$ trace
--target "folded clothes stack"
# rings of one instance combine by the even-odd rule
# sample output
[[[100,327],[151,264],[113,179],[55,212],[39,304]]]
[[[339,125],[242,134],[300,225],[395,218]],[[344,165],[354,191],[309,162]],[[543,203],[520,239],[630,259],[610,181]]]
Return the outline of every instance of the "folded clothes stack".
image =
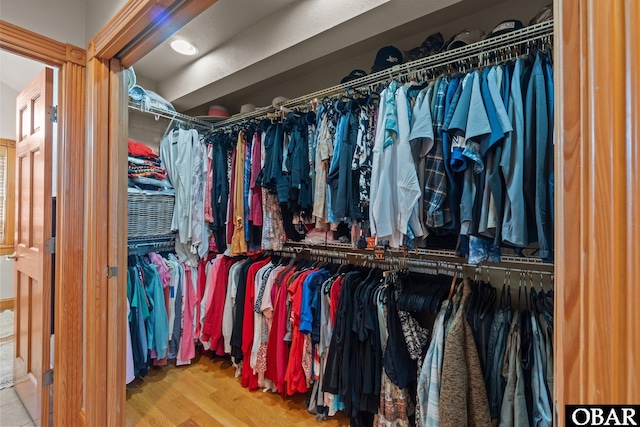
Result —
[[[136,141],[128,140],[128,169],[129,187],[136,187],[144,190],[159,191],[173,188],[167,177],[166,169],[162,165],[158,154],[146,145]]]

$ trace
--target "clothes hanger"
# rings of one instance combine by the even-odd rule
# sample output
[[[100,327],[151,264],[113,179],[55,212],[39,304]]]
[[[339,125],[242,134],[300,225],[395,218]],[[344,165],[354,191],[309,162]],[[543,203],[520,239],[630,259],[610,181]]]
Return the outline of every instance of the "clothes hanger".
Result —
[[[524,286],[525,302],[525,306],[527,311],[531,311],[531,301],[526,278],[526,273],[523,272],[524,278]],[[529,279],[531,279],[530,272],[529,274]]]
[[[482,317],[486,316],[494,307],[497,300],[497,292],[496,288],[489,283],[488,282],[486,288],[487,294],[486,298],[484,302],[484,308],[482,312]]]
[[[511,305],[511,301],[510,278],[510,269],[506,269],[503,280],[503,284],[501,292],[501,298],[500,305],[504,308]]]
[[[454,273],[452,279],[451,277],[451,282],[449,292],[447,296],[447,299],[450,300],[452,299],[455,289],[457,278],[455,274]]]
[[[489,278],[489,270],[490,269],[486,268],[487,281],[481,281],[481,288],[480,286],[481,295],[479,303],[481,318],[493,307],[496,299],[496,289],[490,285]]]
[[[343,263],[345,264],[340,265],[336,272],[335,271],[335,276],[338,276],[345,273],[351,269],[351,266],[347,263]]]

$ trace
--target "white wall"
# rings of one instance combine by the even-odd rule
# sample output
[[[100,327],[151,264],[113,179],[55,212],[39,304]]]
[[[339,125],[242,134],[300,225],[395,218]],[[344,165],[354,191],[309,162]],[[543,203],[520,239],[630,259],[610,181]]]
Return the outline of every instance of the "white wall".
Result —
[[[6,260],[3,255],[0,259],[0,300],[9,299],[13,298],[14,294],[13,283],[13,261],[9,260]]]
[[[0,17],[6,21],[62,42],[69,43],[86,49],[88,42],[115,14],[126,2],[125,0],[0,0]]]
[[[144,88],[145,89],[157,92],[157,82],[154,81],[143,76],[140,76],[136,75],[136,84]]]
[[[159,153],[160,144],[162,137],[170,124],[170,120],[165,118],[160,117],[156,120],[154,116],[146,113],[141,113],[134,110],[129,110],[129,115],[128,138],[134,141],[140,142],[150,147]]]
[[[86,6],[85,45],[93,38],[116,13],[126,2],[126,0],[86,0]]]
[[[0,138],[10,139],[15,140],[16,128],[15,100],[19,92],[15,90],[3,82],[0,82]]]
[[[86,47],[85,25],[86,1],[82,0],[1,0],[0,5],[0,15],[3,20],[22,27],[61,42],[69,43],[81,47]]]
[[[15,102],[18,92],[4,83],[0,83],[0,137],[2,138],[15,140],[15,125],[16,119],[15,106]],[[13,298],[14,291],[13,288],[13,261],[6,260],[4,256],[0,256],[0,299],[6,299]]]

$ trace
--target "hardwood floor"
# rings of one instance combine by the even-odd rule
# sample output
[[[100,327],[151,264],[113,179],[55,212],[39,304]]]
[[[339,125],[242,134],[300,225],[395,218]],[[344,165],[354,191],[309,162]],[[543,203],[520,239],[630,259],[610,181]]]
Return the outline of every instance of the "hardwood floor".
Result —
[[[252,392],[241,386],[239,380],[234,376],[235,370],[228,360],[220,358],[210,359],[206,356],[200,356],[192,365],[179,367],[171,366],[151,369],[145,378],[135,380],[127,389],[126,419],[128,426],[230,427],[251,426],[261,427],[272,426],[284,427],[305,426],[318,426],[315,416],[306,411],[304,395],[297,395],[285,399],[279,394],[257,390]],[[335,417],[331,417],[322,422],[322,426],[349,426],[349,420],[344,414],[338,413]]]

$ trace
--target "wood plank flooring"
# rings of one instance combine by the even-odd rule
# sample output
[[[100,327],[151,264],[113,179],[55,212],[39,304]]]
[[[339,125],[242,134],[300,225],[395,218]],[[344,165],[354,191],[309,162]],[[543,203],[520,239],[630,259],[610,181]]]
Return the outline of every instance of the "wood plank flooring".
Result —
[[[151,369],[146,377],[134,381],[127,389],[126,419],[128,426],[228,427],[254,426],[259,427],[272,426],[285,427],[318,426],[315,416],[306,411],[304,395],[296,395],[290,398],[284,398],[279,394],[257,390],[252,392],[240,385],[239,379],[234,377],[235,369],[228,360],[221,358],[211,359],[207,356],[199,356],[192,365],[179,367],[171,366]],[[339,413],[334,417],[327,418],[321,425],[329,427],[349,425],[349,420],[344,414]]]

